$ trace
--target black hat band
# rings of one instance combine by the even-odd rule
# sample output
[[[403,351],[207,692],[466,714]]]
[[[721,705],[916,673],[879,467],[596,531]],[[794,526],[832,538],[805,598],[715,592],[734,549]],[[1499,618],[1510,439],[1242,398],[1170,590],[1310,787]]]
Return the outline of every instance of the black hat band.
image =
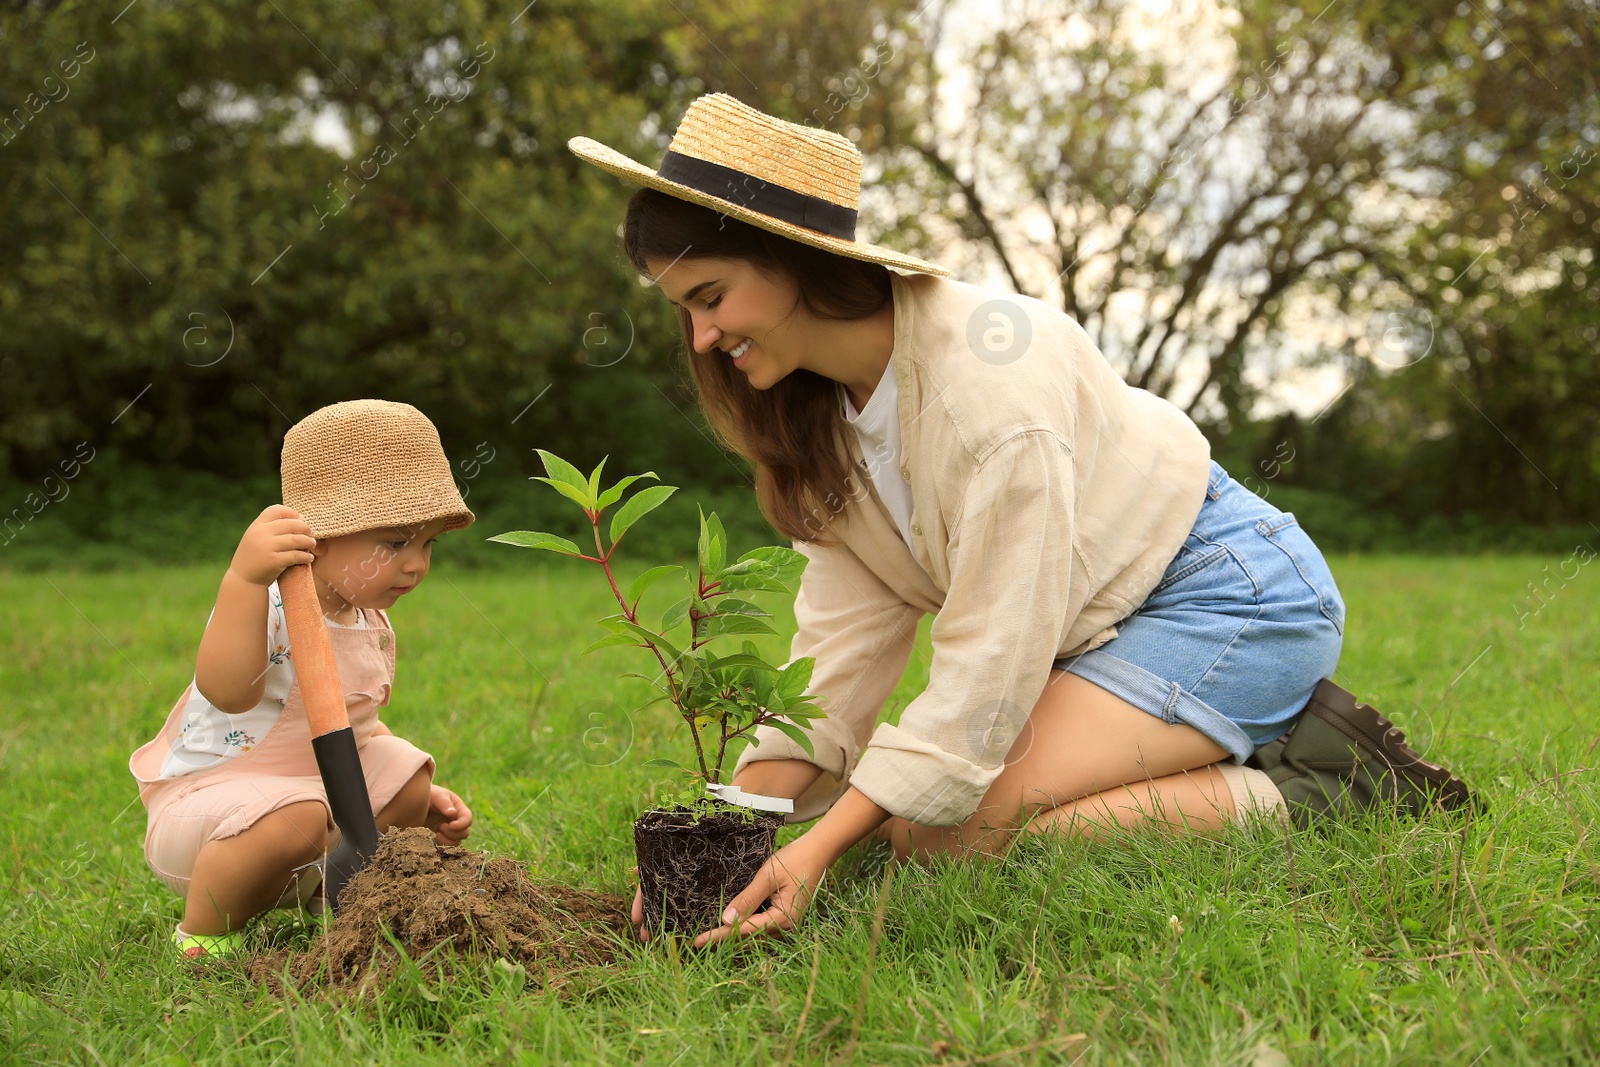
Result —
[[[854,241],[858,211],[751,176],[730,167],[669,151],[665,155],[657,173],[663,178],[727,202],[784,222],[848,241]]]

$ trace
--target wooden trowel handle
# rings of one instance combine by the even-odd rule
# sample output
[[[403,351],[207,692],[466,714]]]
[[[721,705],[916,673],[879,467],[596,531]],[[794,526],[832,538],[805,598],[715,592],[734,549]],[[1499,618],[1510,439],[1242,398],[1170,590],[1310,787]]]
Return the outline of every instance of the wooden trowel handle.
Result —
[[[336,662],[310,565],[295,565],[284,571],[279,581],[295,672],[313,739],[350,726]]]
[[[323,861],[324,896],[337,913],[344,888],[376,850],[378,837],[358,750],[350,724],[336,662],[310,566],[298,565],[288,568],[279,579],[295,672],[309,723],[312,747],[333,819],[341,832],[340,843]]]

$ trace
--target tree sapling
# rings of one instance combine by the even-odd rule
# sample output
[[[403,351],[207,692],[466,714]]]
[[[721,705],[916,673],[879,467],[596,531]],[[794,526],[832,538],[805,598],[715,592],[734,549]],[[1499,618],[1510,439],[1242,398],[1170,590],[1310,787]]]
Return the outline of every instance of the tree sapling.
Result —
[[[700,514],[696,575],[688,593],[666,608],[654,629],[642,621],[640,605],[647,589],[684,568],[664,565],[645,570],[622,591],[612,565],[618,544],[635,523],[665,502],[677,489],[663,484],[644,488],[621,500],[631,485],[656,474],[629,475],[601,492],[604,458],[588,477],[563,459],[538,449],[547,476],[537,478],[580,507],[592,528],[594,552],[550,532],[506,532],[488,540],[570,556],[599,566],[619,610],[599,621],[608,633],[584,651],[629,644],[649,650],[660,672],[653,677],[630,673],[650,683],[683,721],[693,746],[693,766],[658,757],[645,765],[675,769],[684,784],[635,821],[634,829],[647,926],[653,931],[693,934],[715,925],[727,899],[746,885],[771,854],[783,804],[741,793],[722,780],[732,741],[755,743],[754,729],[765,724],[786,734],[810,756],[809,723],[823,714],[807,693],[815,661],[806,656],[780,667],[770,663],[748,639],[737,652],[719,656],[707,646],[720,638],[775,633],[768,613],[741,595],[760,591],[790,594],[807,561],[801,553],[779,545],[758,548],[728,562],[725,530],[715,514]],[[604,513],[619,502],[604,539],[600,527]]]

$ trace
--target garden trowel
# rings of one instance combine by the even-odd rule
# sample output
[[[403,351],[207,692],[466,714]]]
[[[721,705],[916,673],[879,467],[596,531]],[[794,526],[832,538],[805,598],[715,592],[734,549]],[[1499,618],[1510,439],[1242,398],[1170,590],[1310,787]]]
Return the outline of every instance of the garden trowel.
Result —
[[[289,567],[278,579],[296,674],[309,723],[314,753],[333,819],[342,836],[338,846],[324,858],[323,889],[327,905],[337,911],[339,895],[351,878],[366,865],[377,847],[378,836],[354,734],[350,725],[336,662],[309,564]]]

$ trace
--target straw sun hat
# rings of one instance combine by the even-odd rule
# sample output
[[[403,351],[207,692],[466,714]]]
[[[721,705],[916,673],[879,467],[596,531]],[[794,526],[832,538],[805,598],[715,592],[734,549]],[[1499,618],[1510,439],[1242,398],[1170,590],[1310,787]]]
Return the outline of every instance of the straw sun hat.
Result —
[[[946,268],[855,238],[861,186],[861,155],[848,139],[828,131],[787,122],[753,109],[731,96],[719,93],[700,96],[688,108],[657,170],[653,170],[588,137],[573,137],[567,145],[577,156],[634,183],[653,188],[796,241],[841,255],[915,273],[948,275]]]
[[[447,531],[462,528],[474,521],[456,486],[436,428],[424,414],[412,405],[366,398],[320,408],[292,427],[285,436],[281,458],[282,502],[299,513],[319,540],[367,530],[421,525],[444,517]]]

